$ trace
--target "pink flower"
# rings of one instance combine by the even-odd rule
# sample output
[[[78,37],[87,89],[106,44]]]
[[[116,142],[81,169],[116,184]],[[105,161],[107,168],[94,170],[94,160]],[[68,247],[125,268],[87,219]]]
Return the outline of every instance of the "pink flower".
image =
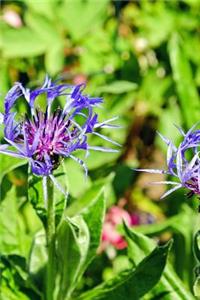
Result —
[[[134,226],[139,225],[141,223],[140,216],[138,213],[132,213],[131,216],[131,225]]]
[[[108,211],[106,215],[105,222],[103,226],[102,243],[102,247],[100,247],[104,250],[109,244],[113,245],[116,249],[124,249],[127,245],[126,241],[124,239],[117,230],[117,225],[121,224],[124,220],[129,226],[132,225],[132,219],[128,212],[122,208],[118,206],[112,206]]]
[[[77,85],[87,81],[87,79],[86,75],[82,74],[79,74],[75,76],[73,80],[74,84],[76,84]]]
[[[18,28],[22,26],[22,21],[18,13],[12,10],[5,10],[3,14],[3,19],[6,23],[15,28]]]

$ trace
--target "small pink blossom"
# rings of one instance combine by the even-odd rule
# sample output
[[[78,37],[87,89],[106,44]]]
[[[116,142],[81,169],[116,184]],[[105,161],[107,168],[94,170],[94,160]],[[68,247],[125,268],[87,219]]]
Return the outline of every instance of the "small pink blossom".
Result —
[[[74,84],[76,84],[77,85],[83,83],[81,82],[86,82],[87,80],[87,79],[86,75],[82,74],[79,74],[75,76],[73,80]]]
[[[122,223],[123,219],[129,226],[131,223],[131,218],[128,212],[122,208],[118,206],[112,206],[109,210],[106,216],[106,220],[113,223],[113,225],[117,225],[121,223]]]
[[[21,18],[18,13],[12,10],[5,10],[3,14],[3,19],[6,23],[15,28],[18,28],[22,26],[22,22]]]
[[[105,222],[103,226],[102,243],[102,250],[104,250],[109,244],[113,245],[116,249],[124,249],[127,245],[126,241],[124,239],[117,230],[117,226],[121,224],[122,224],[123,220],[129,226],[134,225],[132,224],[136,225],[136,219],[133,219],[131,215],[125,210],[121,207],[117,206],[112,206],[108,211],[106,215]]]

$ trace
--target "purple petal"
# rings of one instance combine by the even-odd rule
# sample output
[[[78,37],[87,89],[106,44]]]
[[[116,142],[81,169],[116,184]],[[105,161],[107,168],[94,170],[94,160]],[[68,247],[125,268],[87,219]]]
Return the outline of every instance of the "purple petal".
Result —
[[[145,172],[155,174],[168,174],[168,171],[157,169],[133,169],[134,171]]]
[[[113,144],[121,147],[121,145],[120,144],[105,136],[97,132],[94,132],[94,136],[95,135]]]
[[[166,184],[169,185],[167,184],[172,185],[178,185],[181,183],[170,181],[154,181],[156,182],[151,182],[152,185],[159,185]]]
[[[175,191],[181,188],[182,186],[182,184],[179,184],[177,185],[173,188],[169,190],[165,193],[162,195],[160,199],[162,199],[166,197]]]
[[[0,153],[5,154],[9,156],[15,157],[18,158],[23,158],[21,159],[27,158],[25,156],[19,153],[8,150],[4,150],[0,148]]]
[[[88,146],[88,150],[101,151],[101,152],[116,153],[120,151],[115,149],[103,147],[97,146]]]
[[[15,84],[8,92],[5,98],[5,103],[4,101],[5,109],[5,114],[8,114],[10,110],[13,106],[16,101],[22,94],[21,90],[18,83],[15,83]]]

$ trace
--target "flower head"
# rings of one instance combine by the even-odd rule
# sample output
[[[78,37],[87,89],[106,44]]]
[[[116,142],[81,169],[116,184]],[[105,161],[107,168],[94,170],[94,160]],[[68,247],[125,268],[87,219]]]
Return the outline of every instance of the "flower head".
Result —
[[[166,174],[170,175],[175,177],[176,181],[163,181],[153,182],[153,184],[168,184],[174,186],[164,194],[161,198],[163,198],[182,187],[189,189],[189,195],[197,194],[200,195],[200,159],[199,155],[200,145],[200,130],[195,130],[197,124],[195,124],[186,134],[180,127],[178,129],[182,137],[182,140],[178,147],[177,147],[168,139],[159,134],[168,147],[167,154],[167,170],[145,169],[139,169],[136,171],[142,171],[151,173]]]
[[[69,157],[73,159],[83,166],[87,173],[87,168],[82,160],[73,155],[74,151],[81,149],[87,153],[91,150],[107,151],[112,152],[116,152],[117,150],[108,148],[89,146],[88,141],[88,135],[94,134],[114,144],[118,144],[96,131],[96,129],[106,127],[117,127],[110,124],[115,118],[99,123],[97,114],[93,111],[95,106],[99,106],[102,102],[102,98],[91,98],[83,93],[85,84],[76,85],[58,84],[46,78],[42,87],[34,90],[25,89],[20,83],[17,83],[10,89],[5,98],[5,112],[0,116],[4,125],[4,139],[8,143],[0,146],[0,153],[7,154],[16,157],[27,158],[34,174],[45,176],[52,176],[53,170],[57,168],[64,157]],[[28,110],[26,115],[22,117],[12,110],[17,101],[21,101],[23,96],[28,104]],[[44,110],[37,106],[36,101],[40,95],[46,95],[46,106]],[[56,100],[58,96],[63,96],[65,100],[64,106],[62,109],[59,107],[55,108]]]

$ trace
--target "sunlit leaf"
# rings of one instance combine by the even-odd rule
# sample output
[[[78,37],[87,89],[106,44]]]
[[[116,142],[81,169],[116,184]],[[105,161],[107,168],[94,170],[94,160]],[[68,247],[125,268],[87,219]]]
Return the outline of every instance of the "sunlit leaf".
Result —
[[[17,197],[15,188],[13,187],[7,194],[5,198],[0,205],[0,250],[2,254],[18,254],[22,256],[27,256],[30,248],[31,238],[25,231],[24,225],[21,221],[18,211]]]
[[[98,92],[101,92],[115,94],[119,94],[129,92],[137,89],[137,84],[130,81],[126,81],[120,80],[122,81],[115,81],[108,85],[104,86],[98,88]]]
[[[194,298],[184,285],[173,269],[169,261],[166,267],[160,280],[156,286],[151,290],[150,294],[144,298],[149,300],[153,299],[162,295],[162,299],[167,300],[171,300],[172,298],[175,300],[194,300]],[[135,231],[131,230],[125,225],[125,230],[128,243],[129,247],[128,246],[129,254],[130,258],[132,259],[133,263],[137,265],[140,261],[153,250],[156,244],[154,240],[147,237]]]
[[[178,34],[174,33],[169,42],[169,53],[171,65],[172,66],[173,76],[176,86],[185,122],[189,129],[193,124],[199,120],[199,116],[198,112],[200,108],[199,96],[193,78],[192,70],[188,60],[184,52],[183,47],[180,36]],[[190,105],[187,104],[189,100]]]
[[[197,231],[194,237],[194,252],[196,257],[199,262],[200,262],[200,231]]]
[[[27,161],[22,159],[11,157],[1,154],[0,155],[0,163],[1,167],[0,168],[0,182],[1,182],[4,176],[8,173],[16,168],[24,165],[27,164]]]
[[[63,220],[59,227],[57,234],[57,251],[56,249],[58,260],[58,270],[56,276],[56,284],[57,288],[58,298],[65,298],[65,296],[70,295],[73,289],[77,282],[78,275],[80,268],[84,261],[86,257],[89,245],[89,234],[88,229],[86,224],[81,216],[77,216],[73,218],[67,218]]]
[[[69,0],[65,0],[59,7],[59,14],[64,27],[68,30],[74,40],[79,39],[90,31],[94,29],[97,25],[103,21],[105,17],[105,10],[109,0],[103,0],[96,2],[90,0],[86,2],[82,0],[77,0],[73,3]],[[65,18],[67,13],[69,17]]]
[[[150,255],[143,260],[139,264],[136,269],[132,269],[125,271],[120,274],[115,278],[110,280],[88,292],[85,293],[78,298],[78,300],[88,300],[92,299],[101,300],[111,299],[129,300],[131,299],[138,300],[148,292],[158,281],[165,267],[168,252],[170,248],[170,243],[162,247],[159,247],[152,251]]]
[[[3,32],[3,36],[2,38],[3,42],[2,47],[3,55],[8,58],[25,57],[30,57],[40,55],[45,53],[46,49],[46,44],[37,34],[27,27],[23,27],[25,28],[15,29],[10,29],[10,28],[4,31]]]
[[[156,224],[152,224],[147,226],[145,225],[138,228],[138,231],[151,236],[157,235],[169,231],[175,234],[175,240],[174,244],[176,248],[175,249],[177,254],[175,258],[175,266],[178,273],[181,278],[183,278],[186,284],[190,285],[192,281],[191,274],[193,273],[194,263],[194,259],[192,250],[193,236],[194,231],[196,226],[197,217],[194,211],[185,204],[182,206],[182,210],[176,216],[169,218],[165,221]],[[180,254],[180,252],[180,246],[182,250]],[[177,242],[175,241],[177,237]]]
[[[57,234],[57,244],[58,268],[56,278],[56,294],[63,299],[66,294],[69,297],[77,285],[78,281],[88,265],[95,256],[97,249],[99,246],[105,209],[103,190],[100,190],[98,195],[80,212],[73,217],[66,217],[59,226]]]
[[[114,174],[110,174],[110,175],[106,177],[101,179],[94,182],[90,189],[87,190],[82,197],[74,201],[66,210],[65,214],[70,217],[82,212],[89,207],[93,205],[100,196],[101,195],[103,190],[106,192],[107,188],[112,181],[114,176]]]

